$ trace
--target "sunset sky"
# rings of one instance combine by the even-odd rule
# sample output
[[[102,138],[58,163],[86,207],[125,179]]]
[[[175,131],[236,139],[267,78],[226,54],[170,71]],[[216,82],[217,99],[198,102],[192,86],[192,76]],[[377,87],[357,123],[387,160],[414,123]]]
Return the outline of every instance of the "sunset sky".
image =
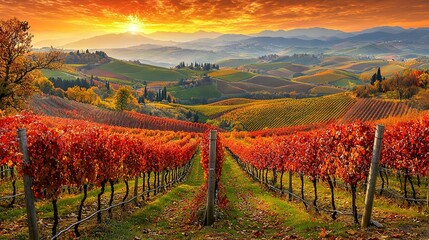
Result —
[[[193,32],[201,30],[228,33],[254,33],[267,29],[271,30],[316,27],[322,27],[347,31],[355,31],[377,26],[429,27],[429,0],[423,0],[345,0],[341,1],[315,0],[259,0],[255,1],[239,0],[217,0],[213,1],[191,0],[153,0],[149,1],[139,0],[128,1],[112,0],[83,0],[79,1],[65,0],[0,0],[0,15],[2,19],[16,17],[30,22],[32,32],[37,40],[52,38],[67,38],[91,36],[103,33],[116,33],[130,31],[135,32],[150,33],[156,31],[170,31]]]

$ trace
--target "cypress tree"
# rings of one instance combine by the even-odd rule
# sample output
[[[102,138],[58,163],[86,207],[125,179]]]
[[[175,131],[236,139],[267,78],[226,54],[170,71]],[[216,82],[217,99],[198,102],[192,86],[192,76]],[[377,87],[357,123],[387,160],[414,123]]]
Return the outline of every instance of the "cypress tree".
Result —
[[[371,85],[375,85],[374,84],[377,79],[377,75],[378,74],[374,73],[371,78]]]
[[[383,79],[381,73],[380,67],[379,66],[377,73],[376,80],[380,81],[380,83]]]

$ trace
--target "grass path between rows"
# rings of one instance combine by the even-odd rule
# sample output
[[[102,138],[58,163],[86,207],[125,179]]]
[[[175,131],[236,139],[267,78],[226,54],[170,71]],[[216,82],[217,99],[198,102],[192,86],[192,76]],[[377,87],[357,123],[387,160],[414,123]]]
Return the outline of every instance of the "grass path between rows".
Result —
[[[113,219],[108,219],[105,213],[101,224],[97,224],[94,220],[81,226],[82,239],[229,239],[327,239],[331,237],[339,239],[361,238],[366,239],[375,236],[379,239],[401,238],[406,239],[425,239],[428,233],[426,227],[428,223],[425,219],[414,218],[422,222],[412,227],[401,227],[408,219],[398,219],[399,222],[386,221],[388,228],[384,230],[372,228],[368,231],[361,229],[357,226],[350,223],[350,216],[342,216],[334,222],[326,214],[316,215],[306,210],[300,202],[289,202],[286,196],[282,197],[269,191],[262,185],[252,180],[238,165],[228,153],[226,153],[221,180],[229,201],[227,209],[223,210],[220,219],[216,221],[213,227],[201,227],[190,220],[193,212],[195,198],[200,191],[201,186],[205,181],[199,155],[194,157],[190,173],[183,183],[175,186],[166,192],[155,197],[151,196],[148,202],[138,201],[143,206],[137,207],[131,204],[124,209],[115,209]],[[77,202],[82,197],[76,196],[69,199],[62,199],[62,212],[68,212],[67,202]],[[38,211],[50,216],[49,204],[43,204]],[[12,211],[5,214],[11,219],[9,224],[12,229],[16,213]],[[21,229],[19,238],[16,234],[14,238],[25,239],[25,229]],[[73,232],[67,232],[64,239],[73,238]],[[119,183],[118,188],[120,192],[123,187]],[[19,222],[24,221],[24,217],[19,217]],[[95,195],[98,189],[90,194]],[[62,228],[67,224],[62,223]]]
[[[223,213],[222,218],[215,223],[213,227],[206,227],[202,228],[190,222],[191,206],[203,183],[203,171],[199,162],[199,158],[195,158],[190,174],[184,183],[176,187],[167,193],[161,196],[146,206],[132,213],[121,221],[109,221],[92,230],[90,238],[105,239],[234,239],[267,238],[281,239],[286,238],[317,238],[322,229],[328,225],[313,218],[296,204],[292,204],[266,191],[257,183],[252,181],[239,167],[233,160],[231,156],[227,155],[223,166],[222,181],[226,189],[227,197],[229,201],[228,207]],[[334,228],[338,228],[338,223],[330,223]]]

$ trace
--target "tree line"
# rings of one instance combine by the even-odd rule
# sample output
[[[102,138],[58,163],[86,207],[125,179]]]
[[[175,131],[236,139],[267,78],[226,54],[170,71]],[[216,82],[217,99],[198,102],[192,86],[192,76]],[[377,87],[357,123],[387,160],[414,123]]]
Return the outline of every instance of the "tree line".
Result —
[[[181,62],[174,68],[179,69],[187,68],[193,70],[201,70],[206,71],[215,70],[219,70],[219,65],[215,64],[207,63],[202,63],[194,62],[196,63],[191,62],[190,64],[185,64],[185,62]]]
[[[101,64],[108,63],[110,60],[108,56],[105,52],[101,51],[90,52],[88,49],[85,51],[79,51],[79,50],[75,52],[73,51],[68,53],[64,59],[64,63],[69,64]]]

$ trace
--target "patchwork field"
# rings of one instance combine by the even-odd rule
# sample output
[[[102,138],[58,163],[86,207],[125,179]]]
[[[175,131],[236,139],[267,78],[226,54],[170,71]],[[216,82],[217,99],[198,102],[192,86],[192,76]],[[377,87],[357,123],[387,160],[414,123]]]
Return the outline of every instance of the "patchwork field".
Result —
[[[217,82],[216,80],[217,88],[222,94],[242,94],[246,93],[246,91],[242,89],[232,85],[227,82],[220,80],[218,80]]]
[[[382,66],[380,68],[382,76],[386,77],[386,78],[391,76],[406,69],[401,63],[395,62],[390,62],[388,65]],[[369,80],[373,74],[377,72],[378,67],[374,68],[373,68],[360,74],[360,78],[363,79],[367,79]]]
[[[231,82],[235,82],[245,80],[250,78],[255,75],[254,74],[247,72],[242,72],[237,70],[231,69],[220,69],[220,70],[212,72],[208,74],[210,77],[217,78],[226,81]]]
[[[325,67],[329,66],[330,67],[336,67],[341,66],[345,64],[348,64],[357,60],[353,59],[355,58],[344,56],[332,56],[324,58],[320,64],[320,66]]]
[[[348,73],[344,71],[334,70],[326,70],[321,72],[320,72],[310,76],[305,76],[294,78],[294,81],[308,83],[310,83],[318,85],[326,85],[331,83],[342,79],[346,79],[357,80],[358,78],[354,74]]]
[[[268,87],[274,87],[272,88],[293,84],[293,83],[287,80],[282,79],[274,77],[261,75],[257,75],[259,76],[252,77],[251,79],[246,80],[246,82],[260,85]]]
[[[388,62],[383,60],[372,60],[374,61],[369,61],[353,63],[345,65],[339,68],[355,73],[360,73],[372,69],[388,65]]]

